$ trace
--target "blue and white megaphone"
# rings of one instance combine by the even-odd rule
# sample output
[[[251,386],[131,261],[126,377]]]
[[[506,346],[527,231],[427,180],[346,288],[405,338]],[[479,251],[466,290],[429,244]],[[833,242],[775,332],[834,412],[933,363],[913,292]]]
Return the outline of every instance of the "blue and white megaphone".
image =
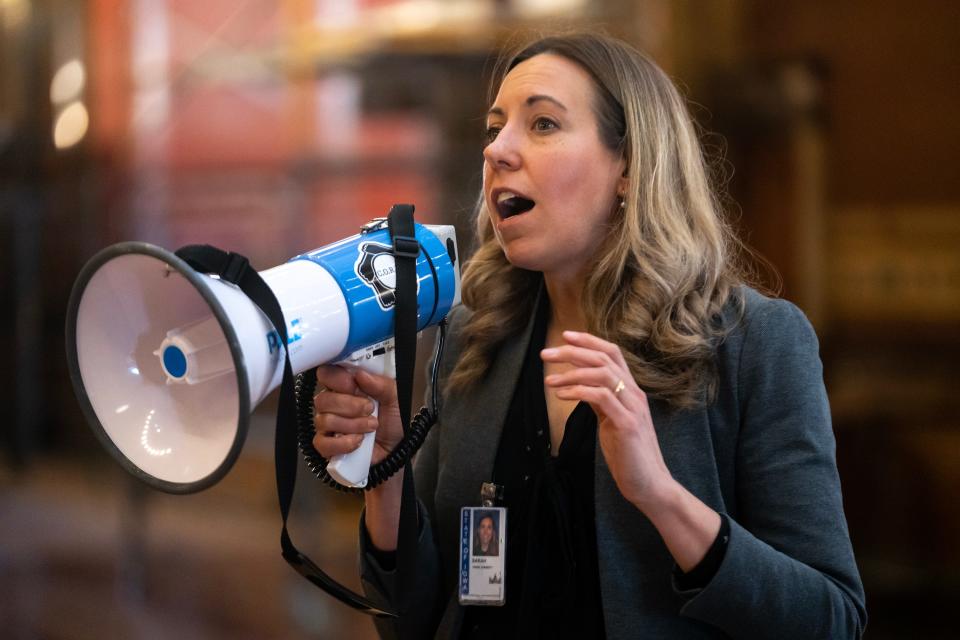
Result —
[[[285,357],[279,334],[266,316],[238,287],[216,277],[199,273],[172,252],[145,243],[126,242],[103,249],[84,266],[73,288],[68,308],[67,353],[71,377],[85,416],[103,445],[129,472],[156,488],[173,493],[197,492],[219,481],[236,461],[245,439],[251,410],[282,382]],[[391,239],[384,223],[375,220],[357,235],[304,254],[260,274],[279,302],[287,325],[288,347],[293,373],[303,372],[325,363],[340,363],[394,376],[392,341],[395,276]],[[440,322],[460,300],[460,276],[454,227],[416,224],[414,232],[421,248],[417,260],[418,331]],[[375,435],[371,432],[357,451],[332,459],[326,469],[341,485],[365,487]]]

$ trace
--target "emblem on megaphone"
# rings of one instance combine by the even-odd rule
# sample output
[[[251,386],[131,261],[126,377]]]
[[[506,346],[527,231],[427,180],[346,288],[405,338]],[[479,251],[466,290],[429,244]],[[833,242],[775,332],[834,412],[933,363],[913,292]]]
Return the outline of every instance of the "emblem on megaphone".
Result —
[[[376,299],[382,310],[386,311],[394,306],[396,302],[395,287],[396,275],[391,246],[373,242],[364,242],[359,245],[359,254],[355,267],[356,274],[376,293]]]
[[[280,334],[264,313],[237,286],[215,276],[199,273],[174,253],[146,243],[126,242],[103,249],[84,266],[73,288],[68,308],[67,351],[70,373],[82,410],[101,443],[127,470],[153,487],[172,493],[190,493],[213,485],[229,471],[239,454],[247,433],[250,412],[283,380],[284,352]],[[360,234],[301,255],[259,274],[277,299],[286,323],[287,349],[294,374],[327,363],[350,363],[392,376],[392,350],[380,345],[393,334],[395,273],[389,233],[382,223],[371,223]],[[418,331],[440,322],[460,299],[460,278],[454,227],[416,224],[415,234],[420,246],[416,259]],[[364,487],[374,438],[371,432],[358,451],[331,460],[327,469],[340,483],[354,487]]]

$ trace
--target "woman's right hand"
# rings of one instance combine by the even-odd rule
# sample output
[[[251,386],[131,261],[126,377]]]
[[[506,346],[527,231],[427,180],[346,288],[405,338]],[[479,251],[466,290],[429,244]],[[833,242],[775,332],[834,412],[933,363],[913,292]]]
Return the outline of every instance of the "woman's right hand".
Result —
[[[317,368],[316,374],[319,391],[314,396],[314,418],[315,434],[313,445],[317,452],[327,459],[356,450],[361,444],[364,434],[377,431],[371,464],[376,464],[381,461],[397,446],[403,436],[397,397],[396,384],[393,379],[360,370],[352,372],[336,365],[325,365]],[[379,401],[379,417],[372,417],[373,405],[371,397]]]

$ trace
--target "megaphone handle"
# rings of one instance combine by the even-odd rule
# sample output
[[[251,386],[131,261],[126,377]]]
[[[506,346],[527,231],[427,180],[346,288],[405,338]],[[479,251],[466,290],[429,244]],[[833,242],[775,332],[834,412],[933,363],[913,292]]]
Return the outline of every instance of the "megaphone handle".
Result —
[[[329,475],[342,485],[355,488],[362,488],[367,485],[375,438],[375,431],[364,435],[363,440],[359,448],[349,453],[331,457],[326,468]],[[361,369],[377,375],[388,375],[392,377],[395,373],[393,339],[389,339],[381,343],[359,350],[338,364],[353,372]],[[379,402],[371,397],[374,409],[371,415],[378,417]]]
[[[361,488],[366,487],[371,462],[376,433],[370,432],[364,435],[360,446],[352,452],[331,457],[327,466],[327,471],[339,484],[350,487]],[[379,403],[376,399],[370,398],[373,404],[372,416],[377,417],[379,410]]]

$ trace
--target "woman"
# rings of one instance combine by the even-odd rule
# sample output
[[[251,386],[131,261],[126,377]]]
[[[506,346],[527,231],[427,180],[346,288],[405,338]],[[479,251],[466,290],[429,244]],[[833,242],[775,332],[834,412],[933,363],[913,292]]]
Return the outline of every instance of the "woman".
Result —
[[[802,313],[785,301],[767,299],[744,285],[731,254],[736,242],[718,214],[693,125],[681,97],[662,71],[631,47],[608,37],[582,34],[541,39],[505,57],[492,85],[477,226],[479,248],[463,271],[463,306],[452,314],[438,422],[415,463],[415,482],[421,505],[422,612],[439,598],[443,612],[424,616],[420,633],[427,637],[564,636],[626,638],[859,638],[865,623],[864,597],[846,529],[816,337]],[[383,378],[325,367],[316,375],[329,391],[316,396],[316,449],[327,457],[355,449],[363,432],[377,430],[378,460],[401,438],[393,383]],[[506,602],[503,608],[459,606],[456,595],[459,509],[478,504],[480,483],[501,484],[508,512]],[[396,547],[401,478],[397,477],[367,495],[362,527],[363,581],[370,597],[392,599],[391,553]],[[381,401],[379,423],[358,393]]]
[[[472,547],[472,554],[478,556],[487,556],[494,557],[499,555],[499,543],[497,537],[496,527],[493,514],[487,514],[481,515],[475,529]]]

